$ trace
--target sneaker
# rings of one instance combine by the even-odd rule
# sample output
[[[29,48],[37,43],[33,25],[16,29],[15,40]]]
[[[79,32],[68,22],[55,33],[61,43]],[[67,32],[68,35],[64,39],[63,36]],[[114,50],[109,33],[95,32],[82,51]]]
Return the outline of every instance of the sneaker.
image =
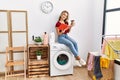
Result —
[[[82,66],[77,59],[76,61],[75,59],[75,65],[78,65],[76,66],[82,67]]]
[[[79,61],[80,64],[82,65],[86,65],[86,62],[81,58]]]

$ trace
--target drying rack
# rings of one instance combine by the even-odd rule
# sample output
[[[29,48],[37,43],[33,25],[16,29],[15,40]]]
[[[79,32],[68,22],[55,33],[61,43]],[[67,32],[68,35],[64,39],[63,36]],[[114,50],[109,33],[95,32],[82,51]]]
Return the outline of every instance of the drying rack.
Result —
[[[119,36],[119,41],[120,39],[120,35],[102,35],[103,40],[105,40],[108,45],[112,48],[115,53],[120,54],[120,50],[115,49],[113,45],[111,44],[109,44],[111,43],[104,38],[109,37],[113,37],[117,39]],[[120,45],[119,44],[119,46],[120,46]]]

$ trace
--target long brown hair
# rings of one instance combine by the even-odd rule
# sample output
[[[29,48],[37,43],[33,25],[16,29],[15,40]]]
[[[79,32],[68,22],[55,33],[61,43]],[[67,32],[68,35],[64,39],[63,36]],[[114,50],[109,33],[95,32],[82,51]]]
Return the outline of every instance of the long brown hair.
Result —
[[[67,13],[67,18],[63,21],[66,23],[68,23],[69,13],[69,12],[65,10],[61,12],[59,19],[60,21],[61,16],[63,13]]]

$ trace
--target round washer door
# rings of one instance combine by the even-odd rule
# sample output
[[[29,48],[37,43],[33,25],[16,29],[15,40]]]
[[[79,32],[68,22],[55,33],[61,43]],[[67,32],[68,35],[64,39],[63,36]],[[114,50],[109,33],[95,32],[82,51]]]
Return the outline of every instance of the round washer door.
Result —
[[[71,53],[69,53],[65,51],[60,51],[57,53],[55,53],[54,57],[53,55],[53,59],[54,63],[53,61],[54,66],[58,69],[63,70],[69,69],[69,68],[72,64],[72,58]]]

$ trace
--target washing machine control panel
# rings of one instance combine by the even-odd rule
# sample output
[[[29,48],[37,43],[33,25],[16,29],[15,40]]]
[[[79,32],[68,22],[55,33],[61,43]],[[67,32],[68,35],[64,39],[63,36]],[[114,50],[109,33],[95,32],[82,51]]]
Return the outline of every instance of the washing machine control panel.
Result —
[[[52,47],[51,45],[51,50],[59,50],[59,47],[55,45],[53,45]]]
[[[61,50],[68,50],[69,52],[69,48],[63,44],[51,44],[50,46],[50,50],[58,50],[56,51]]]

